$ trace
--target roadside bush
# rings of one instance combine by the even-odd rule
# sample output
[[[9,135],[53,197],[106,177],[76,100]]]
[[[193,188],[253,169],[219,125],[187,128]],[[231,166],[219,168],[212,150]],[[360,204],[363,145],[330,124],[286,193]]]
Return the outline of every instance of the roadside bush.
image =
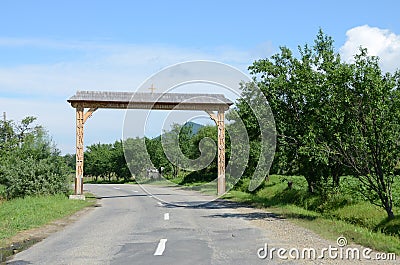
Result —
[[[30,157],[25,159],[22,159],[18,158],[12,158],[2,165],[0,170],[2,177],[2,182],[5,187],[3,196],[8,199],[33,195],[55,194],[68,192],[67,176],[68,176],[67,170],[63,164],[59,157],[49,157],[44,159],[36,160]]]
[[[34,195],[39,195],[63,193],[67,193],[68,189],[67,181],[68,177],[68,172],[65,163],[60,156],[58,150],[45,130],[40,126],[32,124],[36,118],[32,117],[27,117],[18,124],[11,121],[4,121],[0,122],[0,181],[2,197],[9,199]]]

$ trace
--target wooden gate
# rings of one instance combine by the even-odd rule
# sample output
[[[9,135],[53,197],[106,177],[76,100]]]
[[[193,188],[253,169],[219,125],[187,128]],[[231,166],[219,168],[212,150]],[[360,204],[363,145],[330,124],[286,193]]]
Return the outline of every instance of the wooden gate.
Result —
[[[218,182],[217,187],[218,195],[222,195],[225,191],[225,130],[224,119],[225,113],[233,103],[222,94],[197,94],[175,93],[151,93],[88,91],[79,91],[73,96],[67,100],[76,111],[76,164],[75,191],[75,195],[83,196],[83,174],[84,152],[84,125],[88,118],[99,108],[114,109],[142,109],[165,110],[184,110],[205,111],[216,124],[218,128]]]

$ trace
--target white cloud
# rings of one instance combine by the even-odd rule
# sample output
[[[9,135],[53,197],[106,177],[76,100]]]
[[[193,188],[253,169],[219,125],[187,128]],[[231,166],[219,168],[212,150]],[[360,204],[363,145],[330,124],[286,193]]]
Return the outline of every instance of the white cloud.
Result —
[[[355,54],[359,53],[360,46],[368,49],[368,55],[379,56],[382,70],[392,72],[400,68],[400,35],[397,35],[389,30],[375,27],[371,27],[367,25],[362,26],[354,27],[346,32],[347,39],[344,45],[340,48],[340,52],[343,59],[347,61],[351,61]]]

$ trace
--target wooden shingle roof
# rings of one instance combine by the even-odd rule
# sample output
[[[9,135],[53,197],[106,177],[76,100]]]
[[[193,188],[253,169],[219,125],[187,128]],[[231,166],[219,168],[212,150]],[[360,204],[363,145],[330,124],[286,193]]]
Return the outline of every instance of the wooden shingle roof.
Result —
[[[88,108],[94,108],[141,109],[158,109],[169,110],[173,109],[182,110],[217,110],[221,109],[226,110],[234,103],[221,94],[198,94],[176,93],[156,93],[134,92],[121,92],[99,91],[77,91],[76,94],[67,100],[75,108],[79,107]]]

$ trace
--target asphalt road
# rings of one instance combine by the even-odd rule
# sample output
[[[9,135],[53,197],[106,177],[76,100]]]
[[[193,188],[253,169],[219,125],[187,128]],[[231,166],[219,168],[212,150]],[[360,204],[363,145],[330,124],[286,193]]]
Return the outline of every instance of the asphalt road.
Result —
[[[100,205],[76,222],[68,226],[63,230],[53,234],[41,242],[18,254],[7,264],[164,264],[270,264],[281,263],[277,260],[261,259],[257,257],[257,250],[264,246],[264,242],[280,244],[279,239],[268,238],[268,231],[260,229],[248,221],[251,216],[237,212],[237,204],[218,200],[205,204],[213,198],[190,191],[183,191],[176,188],[143,186],[152,193],[145,192],[139,185],[93,185],[85,185],[85,189],[97,195],[100,199]]]

